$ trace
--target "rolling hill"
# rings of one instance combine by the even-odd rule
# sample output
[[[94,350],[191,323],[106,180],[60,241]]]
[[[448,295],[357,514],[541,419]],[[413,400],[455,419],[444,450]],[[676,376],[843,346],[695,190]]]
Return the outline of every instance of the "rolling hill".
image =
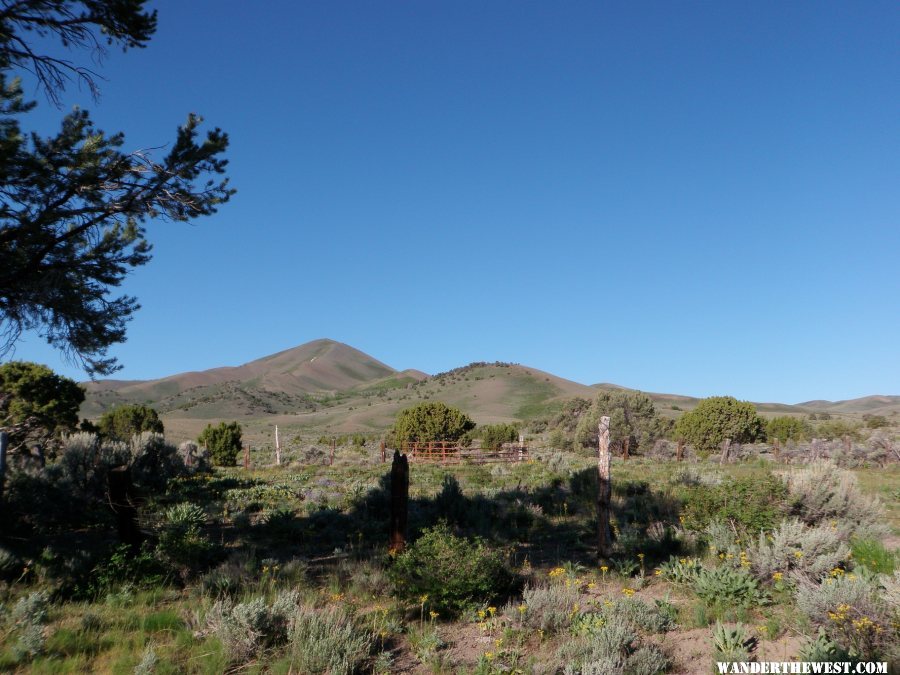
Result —
[[[599,389],[627,389],[615,384],[584,385],[526,366],[504,363],[475,363],[433,376],[412,369],[400,371],[346,344],[322,338],[239,366],[183,373],[149,381],[106,380],[86,383],[87,397],[81,412],[84,417],[97,417],[107,409],[125,403],[148,403],[160,412],[169,435],[178,440],[195,437],[208,422],[239,419],[252,443],[269,439],[276,423],[289,434],[379,432],[390,426],[398,411],[421,401],[439,400],[463,410],[479,424],[528,420],[554,411],[567,399],[574,397],[592,398]],[[864,413],[889,414],[900,411],[900,396],[873,396],[849,401],[812,401],[797,405],[757,403],[761,413],[805,415],[814,411],[855,417]],[[701,399],[673,394],[649,393],[661,414],[673,417],[694,407]]]

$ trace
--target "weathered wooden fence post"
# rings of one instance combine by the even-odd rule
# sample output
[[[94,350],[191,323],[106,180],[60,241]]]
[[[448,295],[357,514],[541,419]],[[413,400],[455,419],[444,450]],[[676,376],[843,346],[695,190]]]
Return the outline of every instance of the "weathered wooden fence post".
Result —
[[[731,438],[726,438],[723,442],[722,446],[722,450],[720,458],[720,464],[723,464],[729,461],[729,455],[731,442]]]
[[[275,425],[275,454],[276,466],[281,466],[281,448],[278,427],[279,426]]]
[[[612,544],[610,528],[610,514],[611,488],[609,439],[610,431],[609,427],[610,417],[602,416],[599,423],[598,472],[598,495],[597,499],[598,511],[598,559],[602,560],[610,558],[612,551]]]
[[[334,463],[336,440],[335,438],[332,438],[331,445],[330,454],[329,465],[333,465]]]
[[[779,461],[780,455],[780,441],[776,436],[773,440],[773,451],[775,462]]]
[[[401,455],[399,451],[395,450],[392,463],[391,476],[391,491],[389,549],[392,553],[401,553],[405,547],[408,511],[409,467],[407,456]]]
[[[623,444],[623,460],[628,460],[630,455],[629,456],[630,444],[630,437],[625,437]]]
[[[0,504],[3,503],[5,482],[7,447],[8,449],[8,436],[7,432],[0,432]]]
[[[526,451],[525,438],[524,434],[519,434],[519,442],[518,457],[518,461],[523,461],[524,457]]]
[[[684,456],[684,448],[685,444],[684,440],[679,439],[677,442],[676,451],[676,461],[682,461]]]
[[[384,441],[381,441],[380,444],[381,459],[382,463],[386,463],[386,445]]]
[[[123,465],[111,469],[107,475],[109,501],[111,508],[116,516],[120,542],[131,547],[132,553],[138,553],[143,538],[138,525],[136,501],[129,467]]]
[[[852,452],[852,439],[848,434],[843,437],[844,449],[845,453],[849,456]]]
[[[248,443],[243,449],[243,463],[245,471],[250,469],[250,447]]]

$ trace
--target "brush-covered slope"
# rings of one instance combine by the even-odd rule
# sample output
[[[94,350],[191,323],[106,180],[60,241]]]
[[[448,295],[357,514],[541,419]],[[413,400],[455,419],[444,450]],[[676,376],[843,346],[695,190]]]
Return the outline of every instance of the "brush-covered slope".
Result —
[[[798,404],[798,406],[812,410],[841,414],[852,414],[856,413],[863,414],[882,415],[886,416],[900,413],[900,396],[880,395],[874,395],[859,398],[834,402],[822,400],[811,401]]]
[[[387,380],[395,380],[403,385],[422,379],[418,373],[402,373],[350,346],[323,338],[235,367],[222,367],[204,371],[182,373],[156,380],[144,381],[125,381],[105,380],[86,384],[88,396],[81,413],[90,417],[120,403],[147,403],[155,406],[160,412],[189,411],[191,416],[206,418],[278,413],[314,408],[316,398],[361,387],[374,386]]]

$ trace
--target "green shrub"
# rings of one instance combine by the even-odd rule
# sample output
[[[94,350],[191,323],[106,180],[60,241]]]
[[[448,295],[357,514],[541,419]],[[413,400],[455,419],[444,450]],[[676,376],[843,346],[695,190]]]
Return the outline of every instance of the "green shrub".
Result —
[[[93,569],[90,581],[83,587],[76,589],[76,595],[89,598],[95,598],[123,585],[150,588],[157,586],[164,582],[166,576],[165,569],[146,543],[136,555],[127,544],[120,544],[112,550],[108,557]]]
[[[829,639],[823,628],[820,627],[815,638],[809,639],[800,649],[798,653],[798,660],[803,661],[827,662],[832,663],[850,661],[850,655],[839,645],[835,642]]]
[[[673,556],[666,562],[661,564],[659,568],[662,576],[668,580],[677,583],[688,584],[692,584],[703,568],[699,560],[695,558],[677,558]]]
[[[445,618],[455,616],[472,605],[491,601],[502,596],[510,590],[515,579],[503,554],[489,547],[480,539],[472,541],[454,535],[445,523],[423,532],[422,536],[396,558],[389,574],[396,593],[402,598],[420,604],[424,603]]]
[[[236,465],[237,456],[242,448],[242,432],[240,424],[235,421],[230,423],[222,422],[215,427],[211,424],[207,425],[198,439],[199,444],[207,448],[214,463],[221,466],[232,466]]]
[[[410,442],[453,441],[459,440],[465,433],[475,428],[475,423],[459,409],[453,408],[441,402],[425,402],[399,412],[392,431],[393,440],[397,443]]]
[[[499,450],[504,443],[510,443],[518,440],[518,430],[515,424],[496,424],[479,427],[479,433],[481,440],[481,448],[491,450]]]
[[[601,391],[592,403],[589,409],[579,416],[575,434],[576,442],[581,446],[597,449],[598,425],[601,416],[610,416],[610,449],[614,454],[633,453],[646,450],[651,447],[654,441],[665,436],[671,428],[671,422],[659,416],[652,401],[647,395],[640,392],[622,391]]]
[[[677,421],[675,428],[676,435],[694,446],[699,453],[706,454],[717,451],[726,439],[736,443],[750,443],[765,439],[765,424],[752,403],[737,400],[731,396],[707,398],[701,401],[694,410],[683,414]]]
[[[768,421],[766,425],[766,430],[769,440],[776,439],[782,442],[795,441],[800,441],[808,439],[811,432],[811,428],[809,424],[801,418],[787,415],[773,418]]]
[[[135,435],[145,432],[164,433],[164,426],[156,411],[152,408],[144,405],[136,404],[132,405],[121,405],[106,412],[99,418],[97,425],[100,435],[105,438],[116,441],[127,442]]]
[[[786,509],[787,488],[782,480],[770,473],[762,475],[728,479],[717,485],[697,485],[684,490],[682,515],[685,527],[699,531],[704,530],[713,520],[728,522],[750,533],[773,529],[782,518]]]
[[[757,646],[757,640],[751,636],[748,627],[739,622],[734,627],[729,627],[717,621],[713,632],[714,660],[718,662],[748,662],[752,660]]]
[[[693,582],[694,590],[701,599],[709,605],[713,605],[725,607],[749,607],[753,605],[765,604],[768,599],[766,593],[760,589],[758,581],[743,568],[737,569],[725,566],[710,569],[702,567],[698,572]]]
[[[172,566],[182,579],[186,579],[202,571],[215,561],[219,551],[218,547],[212,543],[201,529],[207,518],[203,509],[191,503],[182,503],[171,507],[166,511],[157,546],[157,554],[163,561]]]

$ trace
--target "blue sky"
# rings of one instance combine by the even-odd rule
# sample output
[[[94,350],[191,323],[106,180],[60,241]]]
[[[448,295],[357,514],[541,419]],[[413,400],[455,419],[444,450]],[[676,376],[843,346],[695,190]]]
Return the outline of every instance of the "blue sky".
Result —
[[[841,399],[876,393],[900,394],[900,264],[900,10],[894,2],[468,2],[159,2],[159,32],[146,50],[110,55],[98,68],[107,79],[99,104],[72,87],[63,104],[88,107],[103,129],[126,131],[126,147],[137,149],[167,143],[190,110],[231,134],[230,175],[239,194],[215,216],[187,225],[156,223],[147,228],[155,260],[132,274],[124,288],[144,305],[130,325],[128,342],[111,350],[125,366],[117,377],[139,379],[244,362],[324,336],[346,342],[397,368],[443,371],[476,360],[516,361],[585,383],[611,382],[650,391],[794,402],[815,398]],[[18,345],[15,358],[37,360],[80,380],[84,375],[30,335]],[[28,124],[54,125],[60,113],[41,98]]]

